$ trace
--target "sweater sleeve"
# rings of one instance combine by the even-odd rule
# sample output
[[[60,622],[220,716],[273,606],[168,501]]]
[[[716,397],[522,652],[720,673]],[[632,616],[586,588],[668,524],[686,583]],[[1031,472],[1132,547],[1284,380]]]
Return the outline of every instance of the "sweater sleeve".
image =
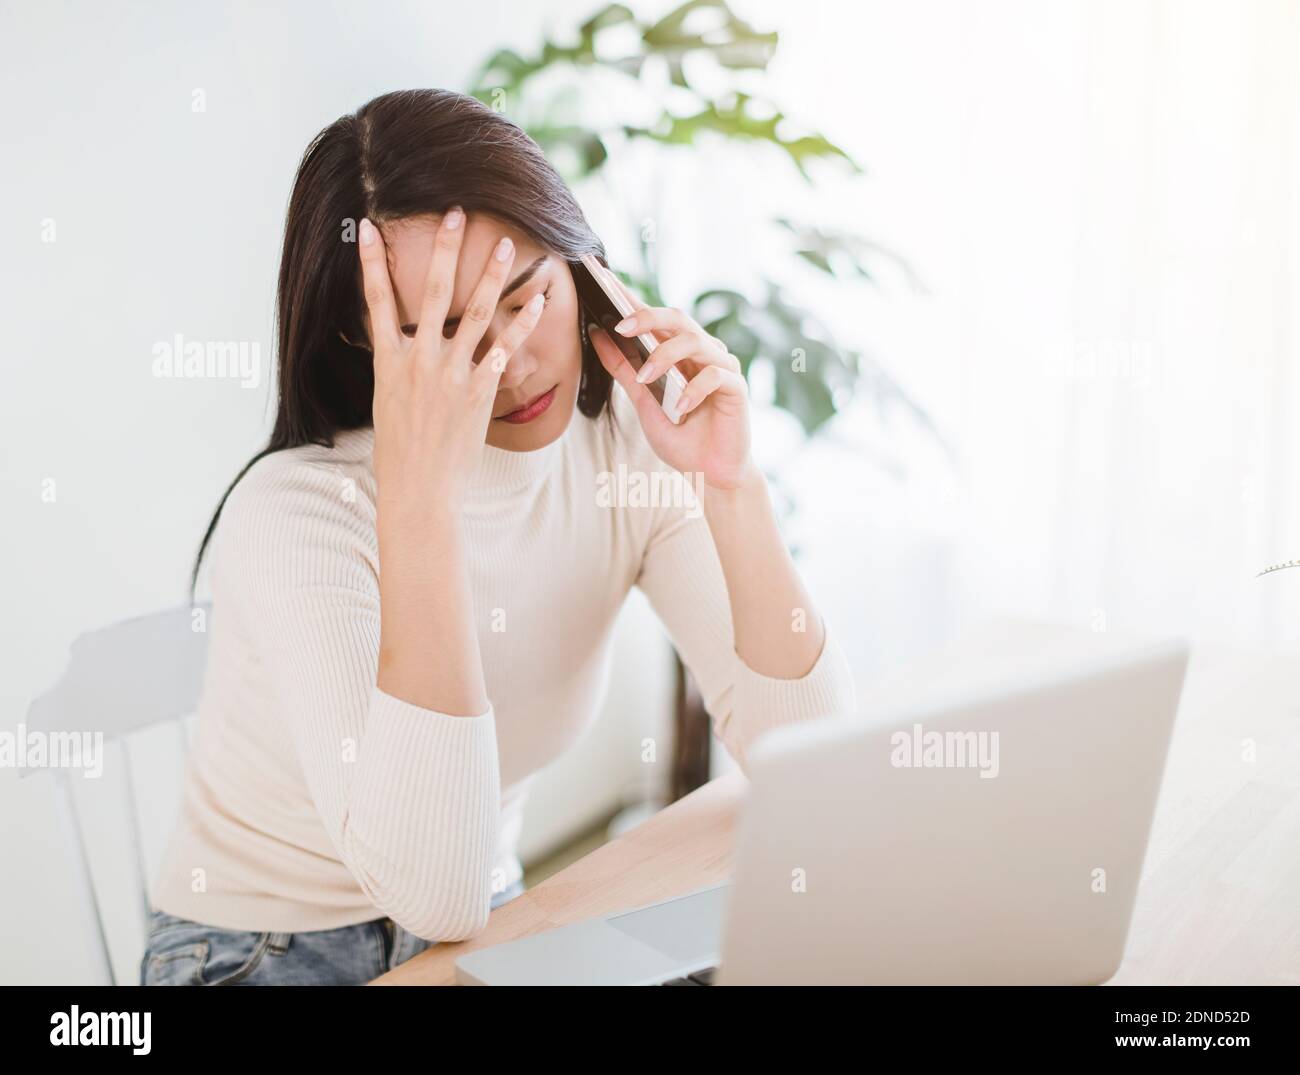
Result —
[[[637,582],[658,614],[678,652],[698,684],[715,733],[744,773],[748,774],[748,752],[763,732],[782,724],[852,712],[856,705],[854,681],[850,667],[830,627],[824,624],[824,647],[811,669],[800,679],[782,679],[765,676],[750,668],[736,652],[727,586],[712,535],[697,501],[695,507],[664,508],[659,512],[645,551]]]
[[[214,560],[213,594],[248,622],[263,651],[258,666],[283,720],[312,799],[339,856],[376,908],[417,936],[431,940],[461,940],[478,932],[488,923],[500,804],[500,782],[494,712],[468,717],[431,711],[391,696],[376,687],[381,616],[375,543],[372,507],[330,467],[305,463],[275,465],[269,460],[253,469],[236,487],[223,512]]]

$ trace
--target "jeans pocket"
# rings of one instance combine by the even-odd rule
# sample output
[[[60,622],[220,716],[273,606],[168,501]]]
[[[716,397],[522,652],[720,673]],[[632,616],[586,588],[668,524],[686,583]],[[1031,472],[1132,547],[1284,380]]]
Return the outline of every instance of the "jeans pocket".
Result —
[[[279,934],[224,930],[155,912],[150,921],[146,951],[142,960],[141,981],[143,985],[234,985],[245,980],[256,971],[274,940],[282,944],[287,935]]]
[[[200,984],[210,986],[235,985],[247,980],[262,962],[271,944],[272,933],[221,932],[209,945],[205,958],[197,969]]]
[[[145,986],[166,986],[203,985],[200,972],[207,958],[210,943],[205,940],[199,940],[191,943],[184,943],[157,950],[151,949],[146,951],[141,968],[141,984]]]

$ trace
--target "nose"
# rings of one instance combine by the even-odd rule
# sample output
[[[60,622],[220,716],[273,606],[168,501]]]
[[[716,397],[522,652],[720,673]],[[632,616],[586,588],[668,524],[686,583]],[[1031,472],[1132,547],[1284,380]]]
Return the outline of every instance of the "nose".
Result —
[[[499,385],[501,390],[513,390],[523,384],[539,368],[539,363],[526,347],[520,347],[511,356],[505,370],[502,373]],[[483,353],[475,356],[476,365],[484,359],[490,347],[483,349]]]
[[[528,350],[521,348],[512,355],[500,381],[501,389],[514,389],[524,384],[539,367],[539,363]]]

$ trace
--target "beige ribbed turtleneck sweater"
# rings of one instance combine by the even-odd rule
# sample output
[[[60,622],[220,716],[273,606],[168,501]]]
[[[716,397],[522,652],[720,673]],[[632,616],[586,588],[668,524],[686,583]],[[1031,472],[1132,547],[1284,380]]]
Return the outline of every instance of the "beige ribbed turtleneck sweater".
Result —
[[[522,876],[516,852],[530,776],[566,751],[592,722],[605,685],[611,629],[631,586],[642,588],[699,685],[718,736],[743,769],[754,738],[775,725],[847,711],[854,706],[852,674],[829,629],[821,657],[804,679],[779,681],[754,672],[736,655],[724,578],[706,520],[688,506],[608,506],[619,475],[669,471],[654,455],[618,390],[617,427],[576,414],[564,436],[540,451],[516,453],[485,446],[462,516],[489,709],[477,717],[441,714],[392,697],[376,687],[380,623],[372,430],[344,432],[331,449],[309,446],[276,453],[258,462],[231,493],[213,542],[211,647],[195,742],[187,763],[182,813],[151,894],[155,908],[214,926],[254,931],[319,931],[387,916],[430,941],[463,939],[484,927],[492,895]]]

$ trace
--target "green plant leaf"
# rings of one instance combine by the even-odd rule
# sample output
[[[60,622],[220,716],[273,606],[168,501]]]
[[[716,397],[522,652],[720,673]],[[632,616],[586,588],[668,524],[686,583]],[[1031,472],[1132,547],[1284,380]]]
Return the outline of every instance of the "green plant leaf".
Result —
[[[777,47],[777,32],[759,32],[735,14],[723,0],[690,0],[644,30],[642,38],[649,54],[661,56],[669,61],[674,83],[683,87],[690,87],[683,73],[684,58],[692,53],[709,53],[721,66],[734,70],[765,70]],[[706,30],[693,32],[687,30],[687,23],[693,19],[697,24],[706,20],[699,17],[702,12],[708,21]]]
[[[694,114],[677,116],[665,111],[653,127],[625,126],[622,131],[630,138],[643,138],[667,144],[693,145],[701,134],[707,132],[730,140],[764,142],[785,152],[806,181],[813,182],[806,166],[811,160],[824,159],[841,162],[852,173],[861,173],[862,169],[845,151],[820,135],[806,135],[791,139],[782,138],[777,127],[787,118],[778,110],[769,115],[757,115],[750,106],[756,100],[745,93],[734,93],[730,104],[707,103]]]
[[[926,293],[926,288],[908,261],[890,248],[871,240],[846,232],[796,223],[784,217],[777,217],[775,222],[790,232],[796,247],[795,254],[822,271],[836,278],[856,277],[874,283],[875,275],[868,266],[870,262],[876,261],[890,263],[918,293]]]

